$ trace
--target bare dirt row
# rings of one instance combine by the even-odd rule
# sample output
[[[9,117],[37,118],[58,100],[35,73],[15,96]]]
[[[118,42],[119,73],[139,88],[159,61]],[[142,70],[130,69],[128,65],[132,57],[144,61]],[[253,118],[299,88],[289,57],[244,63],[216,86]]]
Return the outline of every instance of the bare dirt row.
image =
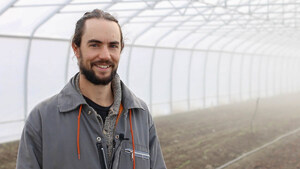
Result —
[[[300,105],[298,102],[300,94],[291,94],[278,97],[260,99],[257,111],[255,114],[256,103],[256,99],[237,104],[221,106],[215,108],[157,118],[155,119],[159,134],[163,151],[168,168],[175,169],[207,169],[216,168],[254,149],[263,145],[288,132],[300,127]],[[273,161],[280,161],[280,165],[276,165],[275,168],[281,166],[286,169],[293,169],[289,166],[298,166],[297,162],[293,163],[286,167],[287,163],[284,159],[288,160],[294,152],[293,151],[283,154],[279,153],[277,157],[270,156],[260,157],[261,161],[265,161],[261,166],[269,169],[275,167],[270,167]],[[257,168],[256,165],[246,165],[246,161],[235,168]],[[299,140],[289,144],[291,151],[299,142]],[[247,163],[251,163],[251,159]],[[227,169],[231,169],[230,165]],[[281,160],[275,159],[280,158]]]

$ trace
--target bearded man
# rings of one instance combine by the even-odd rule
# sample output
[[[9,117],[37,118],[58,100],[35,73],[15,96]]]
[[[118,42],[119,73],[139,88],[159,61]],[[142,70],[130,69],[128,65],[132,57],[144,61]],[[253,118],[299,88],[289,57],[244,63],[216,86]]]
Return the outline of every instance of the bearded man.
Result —
[[[113,16],[108,13],[101,10],[96,9],[91,12],[85,13],[77,22],[74,35],[72,41],[72,47],[75,55],[78,61],[79,71],[62,90],[60,93],[40,103],[33,109],[28,118],[24,127],[20,143],[17,161],[17,169],[113,169],[166,169],[154,123],[145,102],[134,95],[124,84],[116,72],[118,67],[121,52],[124,46],[122,31],[118,22]]]

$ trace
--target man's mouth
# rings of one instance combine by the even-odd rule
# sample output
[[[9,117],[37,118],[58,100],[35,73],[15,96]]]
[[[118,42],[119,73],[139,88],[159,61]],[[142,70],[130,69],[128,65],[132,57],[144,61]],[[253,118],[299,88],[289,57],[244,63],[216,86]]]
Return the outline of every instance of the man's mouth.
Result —
[[[95,66],[103,69],[106,69],[112,66],[108,65],[97,65]]]
[[[92,63],[92,65],[97,67],[98,68],[103,69],[107,69],[113,66],[113,63],[109,61],[99,61]]]

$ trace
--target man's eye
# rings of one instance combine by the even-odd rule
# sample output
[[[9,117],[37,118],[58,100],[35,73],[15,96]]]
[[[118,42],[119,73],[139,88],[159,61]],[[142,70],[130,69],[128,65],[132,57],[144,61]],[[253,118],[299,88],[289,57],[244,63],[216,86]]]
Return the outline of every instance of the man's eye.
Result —
[[[98,45],[96,44],[90,44],[90,47],[98,47]]]
[[[118,48],[118,45],[111,45],[112,48]]]

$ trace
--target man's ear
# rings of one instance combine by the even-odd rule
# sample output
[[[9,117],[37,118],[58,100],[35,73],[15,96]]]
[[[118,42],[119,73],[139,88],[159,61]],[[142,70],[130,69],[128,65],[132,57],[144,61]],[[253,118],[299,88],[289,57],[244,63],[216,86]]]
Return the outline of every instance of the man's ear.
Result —
[[[80,56],[79,53],[80,55],[80,50],[78,46],[74,43],[72,43],[72,48],[74,53],[77,58],[81,57]]]

